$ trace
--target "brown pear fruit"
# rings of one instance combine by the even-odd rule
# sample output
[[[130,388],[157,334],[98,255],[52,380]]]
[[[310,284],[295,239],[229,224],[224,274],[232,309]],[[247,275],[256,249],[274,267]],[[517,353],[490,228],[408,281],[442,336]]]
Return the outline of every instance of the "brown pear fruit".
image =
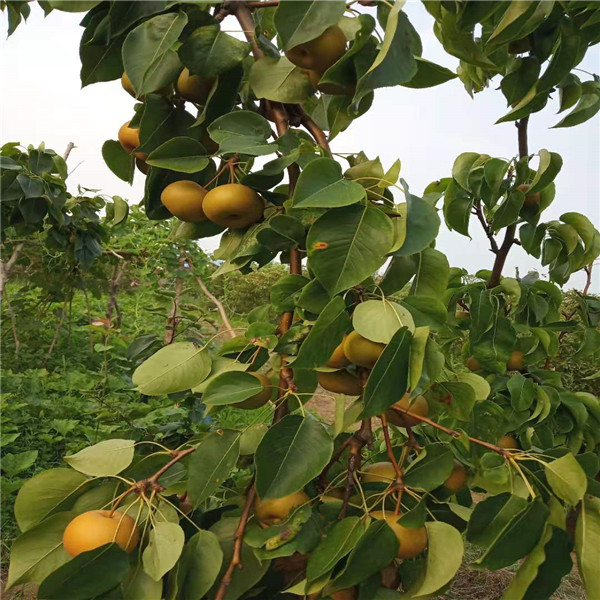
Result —
[[[397,555],[398,558],[407,559],[413,558],[425,550],[427,543],[427,533],[425,527],[411,529],[401,526],[398,522],[402,515],[395,515],[390,512],[374,511],[370,513],[371,517],[378,520],[385,520],[386,522],[394,532],[399,542],[400,546]]]
[[[323,73],[339,59],[345,53],[347,41],[343,32],[339,26],[333,25],[316,38],[298,45],[285,52],[285,55],[290,62],[304,69],[311,70],[315,70]]]
[[[204,104],[206,101],[216,78],[205,78],[195,75],[191,75],[189,69],[184,68],[177,80],[176,85],[176,89],[180,96],[189,101],[198,104]]]
[[[511,353],[509,358],[507,362],[507,370],[515,370],[519,371],[524,369],[525,366],[524,361],[524,353],[514,349]]]
[[[524,206],[530,206],[539,205],[541,198],[541,193],[537,192],[533,194],[526,194],[531,186],[528,184],[520,184],[517,189],[525,194]]]
[[[379,357],[385,348],[385,344],[373,342],[362,336],[353,330],[345,339],[343,345],[343,351],[345,355],[352,364],[370,369],[373,368]]]
[[[356,376],[345,370],[330,372],[319,372],[317,375],[318,384],[326,390],[336,393],[344,394],[352,396],[357,396],[361,394],[363,389],[362,381]]]
[[[483,368],[481,364],[478,359],[473,356],[471,356],[466,359],[464,364],[469,370],[473,372],[482,370]]]
[[[181,220],[187,222],[195,222],[202,221],[206,219],[203,209],[203,201],[207,193],[206,189],[195,182],[188,180],[181,180],[172,183],[165,187],[161,194],[161,200],[169,212]]]
[[[251,372],[253,373],[248,373],[258,379],[262,387],[262,390],[254,395],[247,399],[231,405],[236,408],[251,410],[259,408],[263,406],[271,399],[274,387],[266,376],[262,374]]]
[[[245,228],[257,222],[262,218],[264,209],[264,200],[251,188],[241,184],[232,183],[218,186],[209,191],[203,200],[203,209],[208,219],[221,226],[236,229]]]
[[[362,472],[361,479],[363,483],[382,483],[389,484],[396,481],[396,473],[393,464],[388,461],[383,461],[368,465],[362,468]]]
[[[263,501],[257,496],[254,503],[254,513],[260,524],[269,527],[283,521],[297,508],[309,502],[311,498],[302,490],[298,491],[285,497],[271,499]]]
[[[327,367],[340,369],[347,366],[351,364],[344,352],[343,348],[344,340],[336,347],[328,361],[325,364]]]
[[[514,449],[519,449],[519,445],[516,439],[512,436],[507,434],[501,437],[498,441],[497,445],[501,448],[509,450]]]

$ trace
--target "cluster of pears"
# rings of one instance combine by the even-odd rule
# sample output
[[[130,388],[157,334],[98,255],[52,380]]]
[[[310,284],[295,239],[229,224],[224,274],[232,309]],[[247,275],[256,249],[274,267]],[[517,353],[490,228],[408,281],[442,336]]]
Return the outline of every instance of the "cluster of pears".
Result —
[[[131,516],[117,511],[101,510],[92,510],[81,514],[74,518],[66,527],[63,534],[63,545],[68,554],[73,557],[109,543],[116,543],[123,551],[131,553],[140,541],[140,532],[135,521]]]
[[[341,95],[354,93],[354,88],[347,87],[329,83],[319,83],[325,71],[338,61],[346,51],[347,40],[345,34],[339,26],[333,25],[316,38],[298,45],[285,52],[285,55],[289,61],[305,70],[313,86],[319,91],[325,94]]]
[[[197,104],[204,104],[206,101],[215,81],[215,78],[204,78],[193,74],[185,67],[180,74],[175,84],[175,93],[181,98]],[[128,153],[132,153],[140,145],[139,128],[130,127],[131,120],[121,126],[118,133],[118,139],[120,144]],[[123,72],[121,82],[123,89],[133,97],[143,102],[144,96],[138,96],[127,73]],[[149,167],[146,163],[147,154],[135,151],[136,164],[142,173],[147,173]],[[206,135],[201,139],[208,151],[216,151],[215,143]],[[156,91],[156,93],[165,96],[171,96],[173,92],[173,85],[169,85]]]
[[[506,368],[510,371],[512,370],[521,371],[525,368],[524,353],[518,350],[512,350],[506,364]],[[477,358],[473,356],[469,356],[465,361],[465,365],[470,370],[474,372],[484,370],[483,366]]]
[[[265,205],[263,199],[251,188],[242,184],[234,183],[220,185],[208,191],[202,186],[192,180],[180,180],[172,183],[164,188],[161,194],[161,201],[171,214],[183,221],[190,222],[199,222],[207,219],[223,227],[238,229],[247,227],[257,222],[262,218]]]

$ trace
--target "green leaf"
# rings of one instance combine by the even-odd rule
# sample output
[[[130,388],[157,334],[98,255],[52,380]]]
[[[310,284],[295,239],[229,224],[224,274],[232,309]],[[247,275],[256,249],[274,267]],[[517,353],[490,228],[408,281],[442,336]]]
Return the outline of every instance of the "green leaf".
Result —
[[[162,600],[162,590],[163,586],[161,581],[156,582],[145,572],[141,564],[136,564],[130,568],[129,573],[121,583],[121,589],[123,600]]]
[[[112,204],[107,201],[106,210],[106,224],[112,228],[126,221],[129,214],[129,206],[125,200],[119,196],[112,196]]]
[[[414,56],[417,66],[417,70],[415,74],[408,82],[401,84],[403,87],[419,89],[433,87],[444,83],[457,77],[455,73],[444,67],[420,57]]]
[[[418,254],[418,260],[416,273],[413,282],[411,290],[411,294],[416,295],[430,296],[442,298],[446,290],[449,276],[449,264],[446,256],[438,250],[428,248]]]
[[[38,597],[49,600],[86,600],[99,596],[118,585],[128,571],[129,565],[129,556],[115,544],[106,544],[96,549],[80,554],[56,570],[41,582],[38,592]]]
[[[520,512],[511,519],[483,555],[474,563],[481,568],[490,569],[499,569],[510,565],[527,555],[537,544],[542,534],[549,511],[548,507],[540,501],[532,501]]]
[[[7,590],[16,585],[27,583],[39,583],[59,567],[66,563],[71,558],[64,549],[62,540],[64,531],[69,522],[76,516],[76,512],[63,512],[54,514],[16,538],[12,545],[8,576],[6,584]]]
[[[347,207],[329,210],[314,223],[308,233],[307,244],[309,264],[316,276],[331,295],[335,294],[361,282],[381,266],[385,260],[384,256],[393,243],[393,228],[388,217],[378,209],[367,206],[352,205]]]
[[[181,70],[181,64],[176,52],[172,48],[177,41],[188,21],[187,15],[183,12],[158,15],[143,22],[128,34],[122,49],[124,69],[127,74],[138,97],[158,90],[170,84],[177,76]]]
[[[209,434],[197,448],[190,458],[188,469],[189,476],[187,490],[190,501],[197,507],[214,493],[229,476],[239,457],[239,443],[240,433],[235,431],[221,430]]]
[[[587,476],[572,453],[568,453],[562,457],[545,464],[544,468],[547,480],[552,489],[557,496],[574,507],[583,497],[587,488]]]
[[[180,597],[189,600],[202,600],[217,578],[223,561],[223,553],[216,535],[209,531],[199,530],[189,540],[184,547],[177,571],[177,584]]]
[[[423,327],[442,328],[448,317],[446,308],[442,301],[430,296],[413,295],[409,295],[402,301],[402,305],[409,311],[417,327]]]
[[[282,50],[288,50],[302,43],[315,39],[331,26],[337,24],[344,14],[346,4],[341,0],[331,0],[324,2],[317,0],[283,0],[278,6],[274,16],[274,23],[281,42]]]
[[[173,568],[179,559],[184,546],[185,536],[182,528],[177,523],[165,522],[164,521],[155,523],[149,534],[149,541],[143,552],[142,559],[145,572],[155,581],[160,581],[165,574]]]
[[[520,374],[512,375],[506,384],[511,396],[511,405],[515,411],[523,411],[528,409],[532,405],[535,395],[535,388],[533,380]]]
[[[212,361],[211,370],[209,376],[199,384],[193,387],[192,390],[195,393],[200,393],[204,394],[209,384],[217,378],[222,373],[234,371],[244,371],[248,369],[250,365],[248,364],[239,362],[234,359],[223,357],[215,357]]]
[[[381,300],[368,300],[357,305],[352,316],[352,321],[355,331],[365,338],[375,342],[387,344],[401,327],[407,327],[410,332],[414,332],[414,323],[410,313],[400,305],[382,298]]]
[[[335,296],[322,311],[307,337],[302,344],[296,358],[293,362],[293,367],[301,369],[314,368],[322,365],[328,360],[350,326],[350,319],[346,311],[346,306],[343,297]]]
[[[305,231],[304,227],[300,221],[294,217],[288,215],[278,214],[269,219],[268,226],[257,233],[257,239],[260,244],[273,251],[282,251],[295,248],[302,244],[305,238]]]
[[[199,348],[191,342],[179,342],[164,347],[141,364],[134,372],[132,380],[140,392],[149,395],[157,395],[168,394],[187,390],[195,387],[207,377],[210,371],[211,360],[207,351],[203,348]]]
[[[410,81],[417,72],[417,65],[413,53],[413,28],[406,15],[402,10],[403,2],[395,2],[388,15],[384,36],[384,40],[374,61],[368,70],[358,81],[356,92],[353,102],[355,106],[370,91],[383,87],[387,87],[402,84]]]
[[[30,451],[21,452],[17,454],[7,453],[2,456],[2,472],[10,477],[13,477],[28,469],[34,464],[38,457],[38,450],[28,450]]]
[[[561,157],[559,154],[543,149],[539,153],[539,165],[535,176],[527,192],[528,195],[541,191],[554,180],[561,169],[563,162]]]
[[[449,476],[454,466],[454,456],[447,445],[437,443],[428,445],[421,451],[417,457],[405,470],[405,481],[406,485],[426,491],[430,491],[440,486]]]
[[[222,153],[233,153],[238,152],[256,156],[275,152],[276,146],[265,141],[271,136],[271,128],[268,121],[260,115],[252,111],[242,110],[224,115],[213,121],[207,129],[211,138],[220,145]]]
[[[425,524],[427,532],[428,544],[426,569],[424,579],[416,590],[412,592],[411,597],[427,596],[436,592],[453,579],[461,565],[464,552],[464,546],[462,536],[458,530],[446,523],[439,521],[432,521]],[[452,551],[448,552],[449,547]]]
[[[170,139],[151,152],[146,161],[149,165],[174,171],[186,173],[195,173],[201,171],[207,167],[210,161],[206,155],[207,153],[203,145],[198,141],[188,137],[181,136]]]
[[[124,439],[110,439],[98,443],[92,446],[88,447],[73,455],[65,456],[64,459],[72,468],[86,475],[97,477],[115,476],[130,465],[133,459],[135,447],[135,441]]]
[[[268,430],[255,452],[256,476],[256,490],[261,499],[279,498],[293,493],[301,489],[322,471],[333,453],[333,442],[323,425],[309,417],[302,417],[298,415],[289,415]]]
[[[464,152],[455,159],[452,170],[452,176],[457,183],[467,192],[471,191],[468,181],[468,177],[470,172],[473,167],[474,163],[480,159],[481,155],[475,152]]]
[[[365,189],[359,184],[353,181],[348,181],[343,178],[341,165],[332,159],[326,158],[321,158],[313,161],[302,171],[294,191],[293,206],[300,208],[326,208],[346,206],[361,201],[365,196]]]
[[[197,28],[184,42],[179,49],[179,55],[183,63],[192,74],[207,78],[215,77],[231,69],[241,62],[248,54],[250,50],[250,44],[239,40],[221,31],[218,24],[212,24]]]
[[[411,194],[407,194],[407,212],[404,226],[406,229],[406,235],[402,244],[399,249],[394,252],[394,256],[408,255],[417,253],[425,249],[434,241],[438,234],[440,225],[440,219],[437,211],[435,207],[429,203]]]
[[[380,284],[381,289],[385,294],[390,295],[400,291],[411,279],[415,274],[417,270],[420,258],[420,254],[397,257],[392,257],[391,261],[385,272]]]
[[[362,418],[368,418],[382,414],[393,404],[401,399],[407,389],[409,369],[409,351],[412,337],[407,327],[403,327],[396,332],[381,354],[369,376],[364,393],[364,406]]]
[[[449,184],[444,193],[444,215],[447,226],[451,230],[455,230],[465,236],[469,236],[468,229],[474,200],[471,195],[460,188],[458,184],[453,180]]]
[[[314,89],[306,72],[292,63],[285,57],[277,59],[269,56],[265,56],[256,61],[251,67],[249,84],[257,98],[264,98],[272,101],[288,103],[302,103],[313,95]]]
[[[295,299],[299,294],[300,290],[309,282],[309,279],[301,275],[295,274],[290,274],[280,278],[271,288],[270,296],[271,302],[277,311],[282,312],[289,311],[293,311],[295,307]]]
[[[60,511],[69,510],[88,479],[83,475],[71,469],[63,468],[56,468],[40,473],[24,483],[20,489],[16,500],[14,509],[16,521],[22,532],[27,531],[50,515]]]
[[[107,140],[102,147],[102,155],[106,164],[113,173],[119,178],[129,183],[133,182],[134,166],[134,157],[125,150],[117,140]]]
[[[263,388],[259,379],[251,374],[241,371],[232,371],[219,374],[212,380],[206,388],[203,394],[203,402],[208,405],[215,405],[219,406],[241,402],[261,392]]]
[[[575,543],[579,572],[583,581],[586,595],[590,599],[600,597],[600,580],[597,569],[598,561],[598,550],[600,546],[600,504],[597,498],[583,500],[582,508],[578,516],[575,534]]]
[[[536,3],[529,2],[528,0],[515,0],[508,5],[506,10],[496,27],[486,42],[491,43],[501,44],[512,40],[519,36],[524,24],[534,11],[536,7]]]
[[[497,232],[501,229],[517,222],[521,210],[525,199],[525,195],[523,192],[516,190],[512,190],[507,197],[498,207],[494,215],[491,226],[493,232]]]
[[[512,518],[526,508],[528,502],[523,498],[507,493],[503,493],[487,498],[475,506],[475,507],[468,525],[466,535],[467,540],[482,547],[488,547],[507,525]]]
[[[335,524],[329,531],[326,536],[312,553],[309,558],[307,566],[306,576],[308,581],[314,581],[332,570],[338,562],[354,548],[365,532],[365,524],[363,520],[358,517],[348,517]]]
[[[559,122],[553,126],[555,128],[570,127],[578,125],[588,120],[597,114],[600,109],[600,94],[596,93],[592,94],[585,94],[581,96],[581,98],[575,108]]]

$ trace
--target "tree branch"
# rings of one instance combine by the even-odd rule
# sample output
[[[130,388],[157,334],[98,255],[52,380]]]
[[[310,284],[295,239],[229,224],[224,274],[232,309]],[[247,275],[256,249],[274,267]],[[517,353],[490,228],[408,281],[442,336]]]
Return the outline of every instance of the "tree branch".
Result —
[[[496,287],[499,284],[502,272],[510,249],[515,242],[516,224],[512,224],[506,228],[504,239],[496,254],[496,258],[492,270],[492,274],[488,283],[488,288]],[[528,141],[527,132],[529,117],[528,115],[517,122],[519,157],[521,159],[528,157]]]
[[[62,307],[62,311],[60,319],[58,324],[55,330],[55,334],[50,346],[46,357],[44,361],[43,366],[45,366],[50,358],[53,351],[58,341],[60,334],[60,330],[64,321],[66,313],[66,305],[67,301],[65,300]]]
[[[23,242],[16,244],[10,257],[7,262],[0,262],[0,299],[4,292],[9,275],[17,260],[24,246]]]
[[[498,252],[498,246],[493,234],[491,228],[484,215],[479,199],[474,206],[474,212],[478,218],[479,222],[480,222],[485,233],[488,238],[490,244],[491,250],[494,254]]]
[[[347,473],[342,504],[338,518],[340,520],[345,518],[351,492],[355,479],[355,474],[360,470],[362,463],[362,450],[365,445],[371,444],[372,438],[372,429],[371,418],[362,420],[360,429],[350,438],[350,447]]]
[[[460,438],[463,434],[455,430],[443,426],[428,418],[395,406],[390,407],[397,412],[407,415],[421,422],[431,426],[455,438]],[[502,448],[494,444],[469,436],[467,436],[470,442],[474,443],[504,456],[510,456],[510,451]]]

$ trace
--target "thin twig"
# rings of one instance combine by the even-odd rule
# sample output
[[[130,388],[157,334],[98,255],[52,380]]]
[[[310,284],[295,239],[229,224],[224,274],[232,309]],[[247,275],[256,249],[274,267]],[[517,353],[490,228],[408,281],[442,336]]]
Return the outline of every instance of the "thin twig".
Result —
[[[488,237],[492,253],[498,253],[498,246],[493,234],[490,226],[484,216],[480,201],[478,199],[474,205],[474,213],[478,218],[487,237]]]
[[[64,321],[66,313],[66,305],[67,301],[65,300],[62,307],[62,311],[60,319],[58,324],[55,330],[55,334],[50,346],[46,357],[43,364],[45,366],[50,358],[53,351],[58,341],[60,334],[60,330]]]
[[[20,349],[20,341],[18,337],[16,323],[16,317],[10,301],[8,292],[5,289],[4,299],[10,319],[13,338],[15,346],[15,356],[18,356]]]

